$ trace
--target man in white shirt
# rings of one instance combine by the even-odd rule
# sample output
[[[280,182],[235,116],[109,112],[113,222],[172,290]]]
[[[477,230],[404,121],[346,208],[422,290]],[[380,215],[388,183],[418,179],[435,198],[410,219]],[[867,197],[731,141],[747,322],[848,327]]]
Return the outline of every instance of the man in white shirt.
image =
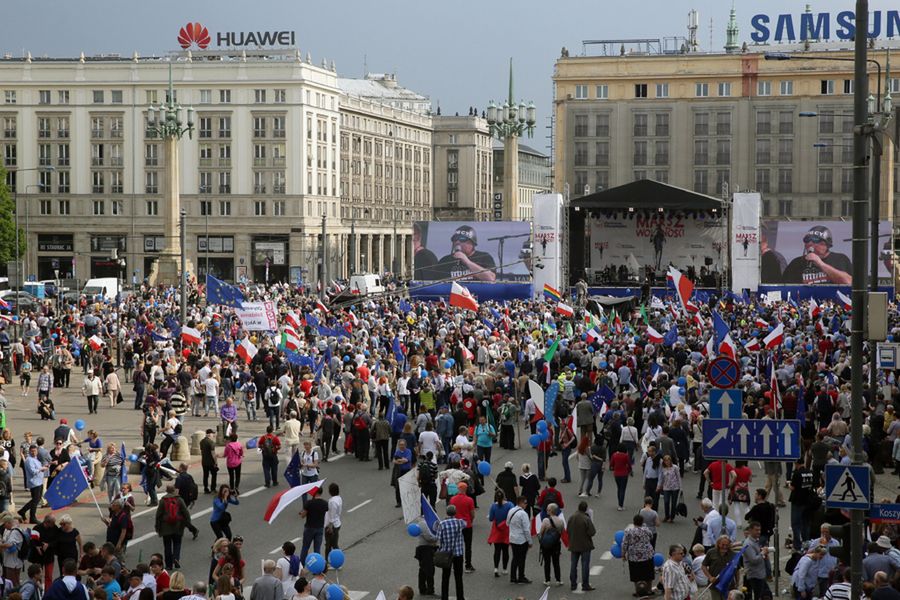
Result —
[[[433,462],[437,463],[439,456],[443,451],[443,446],[439,436],[434,430],[434,424],[430,422],[425,425],[425,431],[419,434],[418,442],[419,446],[418,455],[424,455],[430,450],[433,454]]]
[[[701,507],[705,514],[703,519],[701,528],[703,533],[702,540],[703,545],[707,550],[715,545],[716,539],[714,533],[716,529],[712,525],[713,521],[718,520],[721,525],[721,516],[715,508],[712,502],[709,498],[703,498],[701,502]]]
[[[343,507],[343,503],[338,484],[336,483],[330,483],[328,489],[330,497],[328,501],[328,509],[325,518],[325,532],[324,536],[325,546],[325,556],[328,556],[332,549],[340,548],[339,541],[339,534],[342,522],[341,520]]]
[[[209,416],[210,406],[212,405],[214,414],[218,415],[219,411],[218,401],[219,389],[219,382],[215,377],[209,376],[204,383],[201,379],[201,384],[204,385],[206,401],[204,418]]]

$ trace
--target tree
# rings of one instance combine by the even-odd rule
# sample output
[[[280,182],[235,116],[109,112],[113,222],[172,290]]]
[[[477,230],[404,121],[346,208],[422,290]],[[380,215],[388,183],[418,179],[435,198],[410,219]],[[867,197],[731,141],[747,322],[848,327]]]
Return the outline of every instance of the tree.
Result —
[[[0,270],[6,270],[7,263],[15,260],[15,244],[16,240],[15,217],[15,208],[14,199],[6,183],[6,170],[0,165]],[[25,248],[25,237],[20,230],[19,243],[20,256],[24,256]]]

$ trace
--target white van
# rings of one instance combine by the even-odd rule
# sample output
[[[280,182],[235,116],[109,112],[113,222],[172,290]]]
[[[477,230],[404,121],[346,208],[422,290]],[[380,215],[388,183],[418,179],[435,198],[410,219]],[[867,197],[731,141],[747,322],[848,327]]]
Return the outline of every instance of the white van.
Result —
[[[94,278],[87,281],[81,293],[90,298],[94,298],[98,296],[102,296],[108,300],[115,300],[120,290],[118,278],[108,278]]]
[[[380,276],[373,274],[364,274],[362,275],[354,275],[350,277],[350,281],[348,287],[350,294],[358,296],[367,296],[384,292],[385,289],[381,281]]]

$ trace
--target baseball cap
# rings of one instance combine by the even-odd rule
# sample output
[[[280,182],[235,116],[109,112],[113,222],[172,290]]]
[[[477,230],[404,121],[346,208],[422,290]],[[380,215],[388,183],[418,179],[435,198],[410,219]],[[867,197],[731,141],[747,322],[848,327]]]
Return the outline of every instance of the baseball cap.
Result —
[[[467,241],[477,245],[477,236],[473,228],[467,225],[463,225],[456,229],[451,239],[452,242],[463,242]]]

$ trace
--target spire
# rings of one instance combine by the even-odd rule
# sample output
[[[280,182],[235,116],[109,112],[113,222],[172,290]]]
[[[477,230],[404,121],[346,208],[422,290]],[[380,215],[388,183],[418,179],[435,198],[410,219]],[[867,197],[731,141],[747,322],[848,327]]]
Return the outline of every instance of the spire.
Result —
[[[168,67],[168,92],[167,99],[169,103],[174,103],[173,75],[172,74],[172,64],[169,60]]]
[[[510,58],[509,75],[509,97],[508,99],[510,107],[514,105],[513,80],[513,60],[514,59]]]
[[[739,30],[736,18],[736,12],[733,0],[728,23],[726,29],[726,41],[725,48],[726,52],[731,53],[739,49],[738,38]]]

